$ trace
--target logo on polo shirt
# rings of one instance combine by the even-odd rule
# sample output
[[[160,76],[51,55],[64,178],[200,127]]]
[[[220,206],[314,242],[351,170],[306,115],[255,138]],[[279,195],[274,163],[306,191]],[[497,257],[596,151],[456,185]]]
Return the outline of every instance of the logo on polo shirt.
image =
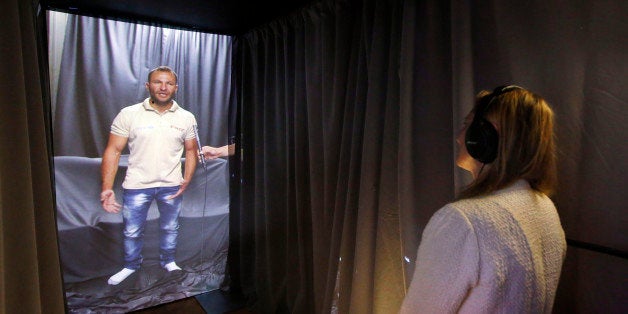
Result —
[[[174,125],[171,125],[170,127],[177,130],[181,132],[183,132],[186,130],[183,128],[181,128]]]

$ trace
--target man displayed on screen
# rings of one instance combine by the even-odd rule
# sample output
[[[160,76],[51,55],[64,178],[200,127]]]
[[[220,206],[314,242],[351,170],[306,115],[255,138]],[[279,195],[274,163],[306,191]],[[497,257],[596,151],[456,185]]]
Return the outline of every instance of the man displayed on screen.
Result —
[[[168,271],[182,270],[175,262],[175,255],[179,225],[178,220],[181,208],[182,196],[193,176],[197,164],[198,150],[194,133],[196,122],[194,115],[180,107],[174,99],[178,87],[176,74],[170,67],[160,66],[149,72],[146,88],[150,96],[142,102],[122,109],[113,121],[106,149],[103,154],[101,167],[102,181],[101,201],[104,210],[110,213],[122,212],[124,227],[124,268],[109,278],[108,284],[117,285],[141,267],[142,259],[143,235],[149,208],[154,200],[159,212],[159,255],[161,267]],[[121,153],[128,143],[129,150],[128,167],[122,186],[123,190],[122,205],[117,202],[113,188],[115,178]],[[181,158],[185,150],[185,163],[183,176],[181,170]]]

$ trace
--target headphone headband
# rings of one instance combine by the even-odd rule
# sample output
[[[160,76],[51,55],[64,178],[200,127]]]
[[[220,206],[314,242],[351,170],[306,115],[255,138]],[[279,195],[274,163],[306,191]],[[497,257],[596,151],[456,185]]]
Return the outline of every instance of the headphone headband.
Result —
[[[522,87],[515,85],[502,85],[504,86],[499,86],[494,89],[493,92],[485,96],[486,100],[483,99],[483,105],[476,108],[476,114],[481,113],[482,118],[484,113],[485,113],[489,106],[497,97],[513,90],[519,89],[523,89]]]

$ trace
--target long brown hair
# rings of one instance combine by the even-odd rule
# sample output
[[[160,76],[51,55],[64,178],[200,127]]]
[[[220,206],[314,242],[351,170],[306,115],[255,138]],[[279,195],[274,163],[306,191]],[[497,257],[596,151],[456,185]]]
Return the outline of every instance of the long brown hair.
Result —
[[[515,88],[494,98],[484,113],[484,117],[496,125],[499,136],[497,158],[491,163],[485,165],[476,179],[459,194],[458,198],[468,198],[483,195],[505,187],[517,180],[524,179],[529,182],[531,188],[547,195],[553,194],[557,180],[555,139],[553,131],[554,121],[554,115],[552,110],[543,98],[523,88]],[[473,111],[476,111],[481,99],[491,93],[483,90],[477,96]]]

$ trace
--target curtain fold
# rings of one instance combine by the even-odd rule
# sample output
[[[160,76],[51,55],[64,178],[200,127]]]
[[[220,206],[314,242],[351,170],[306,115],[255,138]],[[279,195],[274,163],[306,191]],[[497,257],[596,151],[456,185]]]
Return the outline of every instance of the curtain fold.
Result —
[[[455,58],[453,41],[443,39],[453,37],[451,24],[442,21],[452,21],[452,4],[440,1],[403,1],[403,25],[401,45],[399,74],[401,78],[400,90],[401,96],[400,102],[401,110],[399,118],[401,131],[399,135],[401,144],[399,162],[400,175],[399,198],[401,222],[401,239],[403,251],[404,282],[407,285],[415,266],[415,258],[423,229],[434,212],[454,198],[455,180],[454,164],[455,150],[455,137],[458,125],[454,125],[458,105],[452,96],[465,88],[459,85],[455,87],[453,63],[464,63],[464,59]]]
[[[45,68],[41,58],[44,54],[37,45],[37,24],[44,19],[36,20],[37,3],[29,1],[6,1],[0,14],[4,26],[0,32],[0,52],[4,73],[0,78],[3,87],[0,94],[5,104],[0,112],[0,188],[0,313],[64,313],[64,302],[55,226],[49,149],[48,126],[44,100],[43,81],[41,69]]]

